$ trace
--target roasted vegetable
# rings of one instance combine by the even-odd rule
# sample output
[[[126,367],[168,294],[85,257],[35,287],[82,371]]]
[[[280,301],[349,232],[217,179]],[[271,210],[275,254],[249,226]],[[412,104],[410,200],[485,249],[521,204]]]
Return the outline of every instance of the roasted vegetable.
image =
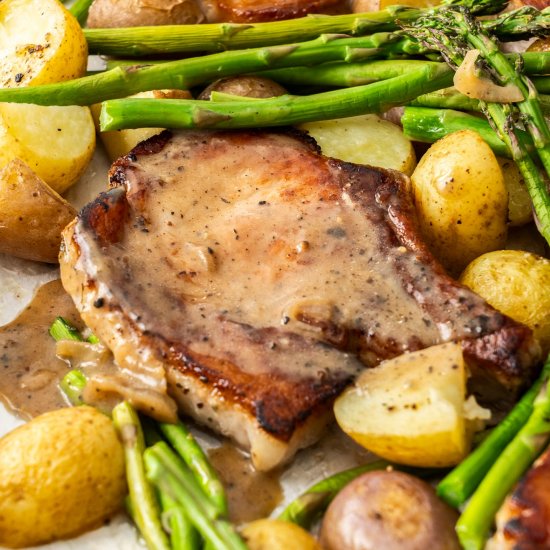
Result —
[[[533,329],[534,333],[545,353],[550,352],[550,260],[531,253],[517,250],[502,250],[486,254],[474,260],[466,269],[460,279],[462,283],[469,287],[484,298],[494,307],[514,319],[525,324]]]
[[[22,161],[14,159],[0,173],[0,252],[31,260],[53,263],[57,263],[61,239],[61,231],[76,215],[74,208],[47,185]]]
[[[242,529],[241,533],[249,549],[250,550],[321,550],[320,546],[314,538],[305,530],[295,524],[280,520],[268,519],[260,519],[248,524]]]
[[[322,546],[328,550],[368,550],[373,549],[396,550],[425,550],[430,547],[439,550],[459,550],[460,548],[454,529],[457,514],[449,507],[438,499],[432,487],[417,478],[401,472],[378,471],[365,474],[351,482],[338,494],[329,507],[323,521],[321,533]]]
[[[44,414],[4,436],[0,442],[0,545],[15,547],[32,546],[50,541],[72,536],[99,525],[121,508],[126,491],[123,450],[110,419],[91,407],[83,406],[58,410]]]
[[[220,79],[214,82],[210,85],[200,94],[198,99],[210,100],[210,94],[214,91],[237,96],[256,98],[263,98],[276,97],[285,94],[286,90],[274,81],[264,77],[251,75],[247,76],[245,75]]]
[[[499,165],[492,151],[476,132],[461,131],[449,135],[432,145],[420,161],[411,178],[420,227],[428,245],[439,260],[452,272],[457,274],[473,259],[484,253],[504,247],[507,231],[506,224],[508,208],[508,196]]]
[[[455,464],[465,457],[470,448],[471,424],[478,418],[489,418],[489,412],[476,406],[472,398],[466,401],[466,381],[467,375],[460,344],[447,343],[404,355],[384,362],[378,367],[366,370],[357,380],[354,386],[343,393],[336,401],[334,408],[337,422],[344,431],[364,447],[385,459],[404,464],[425,467],[441,467]]]

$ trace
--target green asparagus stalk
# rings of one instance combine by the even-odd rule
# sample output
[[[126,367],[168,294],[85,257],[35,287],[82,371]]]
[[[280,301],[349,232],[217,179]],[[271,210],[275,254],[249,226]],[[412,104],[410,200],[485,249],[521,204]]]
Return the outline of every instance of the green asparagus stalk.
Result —
[[[159,495],[162,511],[163,522],[169,527],[170,536],[171,550],[199,550],[201,547],[201,539],[197,531],[189,520],[183,507],[171,498],[163,491],[159,491]]]
[[[81,26],[85,25],[87,20],[88,14],[90,7],[94,0],[76,0],[72,5],[69,10],[75,17],[77,19]]]
[[[196,478],[205,493],[216,507],[220,515],[226,516],[228,511],[225,489],[216,472],[209,462],[207,457],[192,435],[187,428],[180,423],[175,424],[159,423],[159,427],[163,435],[177,452],[187,465]]]
[[[220,513],[217,506],[207,497],[191,472],[183,462],[170,448],[166,443],[160,442],[146,450],[144,456],[148,479],[171,498],[183,506],[189,518],[211,548],[218,550],[246,550],[246,546],[237,534],[231,524],[224,519]]]
[[[299,42],[313,39],[323,34],[345,34],[359,36],[377,32],[389,31],[397,29],[395,21],[410,22],[424,14],[426,10],[400,6],[391,6],[381,11],[362,14],[350,14],[334,16],[312,15],[302,18],[267,23],[249,24],[239,24],[231,23],[132,28],[120,29],[88,29],[84,31],[91,53],[119,56],[137,56],[173,53],[222,51],[232,49],[249,48]],[[446,3],[457,5],[465,5],[478,14],[497,13],[508,3],[504,0],[454,0]]]
[[[170,550],[170,544],[161,524],[159,507],[152,487],[146,479],[143,455],[145,448],[144,439],[138,415],[129,403],[123,401],[113,409],[113,421],[123,444],[125,453],[126,469],[131,505],[134,519],[150,550]]]
[[[534,77],[533,76],[532,81],[536,88],[539,92],[540,93],[550,94],[550,77],[547,77],[543,76],[541,77]]]
[[[540,376],[533,386],[529,389],[508,415],[461,464],[451,471],[437,486],[437,492],[440,497],[449,504],[457,508],[463,505],[479,485],[495,461],[532,414],[535,400],[542,386],[547,383],[550,375],[550,361],[546,361]]]
[[[533,407],[533,411],[526,423],[502,453],[482,481],[457,522],[456,529],[460,541],[465,550],[482,550],[495,516],[507,494],[526,471],[547,445],[550,438],[550,385],[547,380],[536,398]]]
[[[77,370],[71,370],[63,377],[60,383],[60,388],[66,396],[70,403],[74,406],[84,405],[82,394],[87,382],[85,375],[81,372]]]
[[[310,42],[219,53],[197,58],[192,58],[139,68],[115,69],[69,81],[32,87],[0,88],[0,101],[49,105],[89,105],[113,98],[124,97],[143,91],[155,89],[187,89],[218,78],[262,70],[272,67],[282,67],[342,60],[352,62],[391,54],[394,50],[415,53],[419,51],[418,43],[385,33],[356,38],[343,38],[337,35],[324,35]]]
[[[103,104],[100,119],[102,131],[126,128],[157,127],[184,128],[202,127],[223,128],[236,128],[286,125],[318,120],[346,117],[372,112],[384,111],[393,106],[409,102],[421,94],[449,86],[452,81],[452,71],[442,65],[421,67],[413,73],[364,86],[299,97],[281,97],[254,101],[210,102],[187,100],[167,100],[127,99],[108,101]]]

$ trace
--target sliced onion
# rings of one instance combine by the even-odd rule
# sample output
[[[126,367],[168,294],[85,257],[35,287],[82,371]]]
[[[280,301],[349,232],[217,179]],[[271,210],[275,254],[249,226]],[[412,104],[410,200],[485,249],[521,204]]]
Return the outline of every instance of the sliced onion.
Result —
[[[475,49],[468,51],[463,62],[457,70],[454,77],[454,85],[457,90],[469,97],[489,102],[502,103],[506,103],[519,102],[524,100],[524,96],[519,88],[511,83],[504,86],[499,86],[487,78],[481,77],[477,75],[475,63],[480,51]]]

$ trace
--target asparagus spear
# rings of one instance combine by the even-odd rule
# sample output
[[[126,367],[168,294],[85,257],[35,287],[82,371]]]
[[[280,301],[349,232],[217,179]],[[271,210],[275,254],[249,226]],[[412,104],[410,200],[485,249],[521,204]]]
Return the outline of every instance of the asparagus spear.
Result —
[[[218,509],[204,493],[193,475],[179,457],[163,442],[159,442],[145,451],[144,456],[148,479],[173,499],[183,505],[189,518],[211,548],[218,550],[246,550],[246,546],[229,523],[223,518]]]
[[[60,388],[66,396],[70,403],[75,406],[83,405],[82,393],[87,382],[85,375],[81,372],[77,370],[70,370],[63,378],[60,383]]]
[[[432,143],[453,132],[466,129],[470,129],[476,131],[492,149],[496,155],[512,158],[512,154],[508,147],[498,136],[490,124],[486,120],[461,112],[449,109],[434,109],[412,106],[405,106],[401,121],[405,135],[411,139],[417,141]]]
[[[550,438],[550,385],[547,380],[535,400],[532,413],[525,424],[495,462],[473,495],[457,523],[456,530],[460,541],[465,550],[482,550],[495,515],[508,493],[547,445]]]
[[[181,505],[171,498],[163,491],[159,491],[159,496],[162,509],[162,514],[164,522],[169,526],[171,547],[171,550],[197,550],[201,548],[201,540],[197,531],[189,520],[185,511]]]
[[[210,102],[187,100],[167,100],[127,99],[108,101],[103,104],[100,120],[102,131],[124,128],[156,127],[185,128],[199,127],[232,128],[267,126],[278,126],[311,121],[352,116],[369,112],[379,112],[400,104],[410,101],[419,95],[449,86],[452,79],[452,73],[445,66],[423,66],[413,73],[369,85],[300,97],[283,96],[271,99],[263,99],[252,102],[246,100],[230,102]]]
[[[542,76],[543,77],[533,77],[532,81],[536,88],[540,93],[543,93],[550,94],[550,77],[546,77]]]
[[[152,487],[146,479],[143,458],[145,447],[143,434],[137,413],[128,402],[122,402],[113,409],[113,421],[124,446],[128,484],[133,517],[150,550],[170,550],[170,543],[162,528],[159,507]]]
[[[227,515],[227,502],[224,487],[216,472],[209,462],[207,457],[201,447],[198,445],[193,436],[181,423],[175,424],[159,423],[159,427],[162,433],[184,461],[195,476],[205,493],[216,507],[220,515]]]
[[[91,53],[119,56],[134,56],[158,54],[194,52],[221,51],[229,49],[249,48],[305,41],[327,33],[342,33],[358,36],[376,32],[393,30],[397,28],[395,21],[410,22],[426,12],[424,10],[402,6],[391,6],[381,11],[362,14],[351,14],[335,16],[311,15],[303,18],[251,25],[230,23],[131,28],[123,29],[86,29],[85,33]],[[507,0],[449,0],[448,4],[465,5],[478,14],[498,13],[507,5]]]
[[[76,0],[72,5],[69,10],[75,17],[77,19],[81,26],[85,25],[87,20],[88,14],[90,7],[94,0]]]
[[[66,340],[83,341],[79,331],[68,322],[64,318],[59,316],[55,320],[49,329],[49,333],[55,341]]]
[[[437,486],[437,494],[449,504],[455,507],[462,506],[475,490],[495,461],[533,412],[534,402],[542,386],[547,383],[550,373],[550,360],[547,361],[540,376],[533,386],[529,389],[508,415],[472,453],[458,466],[447,475]]]

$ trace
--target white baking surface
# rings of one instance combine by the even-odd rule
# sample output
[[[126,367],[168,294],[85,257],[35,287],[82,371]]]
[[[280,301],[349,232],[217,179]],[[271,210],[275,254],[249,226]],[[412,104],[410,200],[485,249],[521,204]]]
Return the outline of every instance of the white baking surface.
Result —
[[[343,441],[341,436],[335,429],[330,436],[314,448],[298,454],[291,467],[284,472],[281,479],[285,501],[274,511],[274,516],[291,500],[315,482],[337,472],[357,465],[357,460],[361,453],[358,446],[349,441]],[[14,319],[29,302],[40,285],[58,277],[58,269],[47,265],[23,260],[0,254],[0,325],[4,325]],[[77,538],[37,547],[44,550],[132,550],[145,548],[136,531],[125,516],[121,515],[113,520],[106,526]],[[106,187],[109,162],[102,148],[98,147],[92,162],[81,179],[65,196],[78,210]],[[0,402],[0,437],[23,422],[9,413]],[[216,440],[210,436],[197,431],[196,436],[204,447],[216,445]],[[363,463],[368,455],[363,453]]]

